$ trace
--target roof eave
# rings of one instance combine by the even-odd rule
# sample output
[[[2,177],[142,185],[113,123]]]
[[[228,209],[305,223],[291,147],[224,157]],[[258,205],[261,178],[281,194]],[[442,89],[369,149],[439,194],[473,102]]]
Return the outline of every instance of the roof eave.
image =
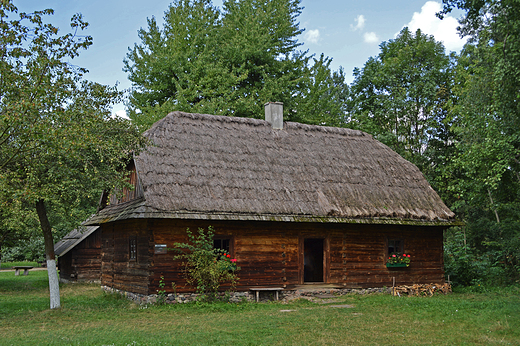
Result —
[[[256,214],[238,213],[210,212],[171,211],[151,210],[143,212],[135,212],[135,210],[128,213],[123,212],[115,214],[96,217],[91,220],[89,225],[99,225],[105,223],[131,219],[180,219],[203,220],[234,221],[272,221],[276,222],[329,223],[360,224],[381,224],[402,225],[427,226],[448,227],[465,225],[457,220],[437,220],[415,219],[393,218],[352,218],[325,216],[301,215]]]
[[[67,236],[65,237],[59,242],[55,244],[55,249],[56,255],[60,256],[64,256],[66,254],[75,247],[82,241],[84,240],[90,235],[96,231],[99,227],[88,227],[81,235],[81,237],[73,238],[66,238]],[[65,249],[62,251],[57,250],[57,248],[59,248],[60,243],[63,242],[68,241],[66,240],[70,241],[70,245]],[[86,222],[81,225],[90,226],[96,226],[94,225],[87,225]],[[71,231],[74,232],[75,230]]]

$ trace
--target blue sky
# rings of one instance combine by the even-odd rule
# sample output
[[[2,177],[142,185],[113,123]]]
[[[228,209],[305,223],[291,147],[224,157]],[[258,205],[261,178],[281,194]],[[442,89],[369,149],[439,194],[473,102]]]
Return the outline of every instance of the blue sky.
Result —
[[[318,56],[322,53],[333,58],[332,66],[335,70],[342,66],[345,71],[347,84],[352,82],[352,70],[356,67],[361,68],[370,56],[378,55],[380,43],[394,38],[403,27],[407,26],[414,31],[418,28],[445,44],[447,51],[459,51],[464,43],[458,36],[456,32],[458,13],[450,16],[441,21],[435,17],[435,13],[441,9],[441,1],[409,0],[369,0],[359,1],[337,0],[302,0],[303,11],[299,18],[300,28],[306,29],[299,39],[304,45],[300,48]],[[93,36],[94,44],[70,63],[86,68],[90,71],[86,78],[103,84],[112,85],[118,83],[120,89],[129,89],[131,85],[123,71],[123,60],[127,52],[138,40],[137,31],[142,27],[147,27],[147,18],[155,16],[160,22],[171,1],[167,0],[144,1],[140,0],[14,0],[15,5],[22,11],[29,12],[39,9],[52,8],[56,13],[48,20],[60,28],[61,32],[68,32],[70,19],[74,13],[83,13],[83,18],[91,24],[84,33]],[[114,106],[113,113],[124,115],[124,104]],[[214,5],[222,7],[222,0],[213,0]]]

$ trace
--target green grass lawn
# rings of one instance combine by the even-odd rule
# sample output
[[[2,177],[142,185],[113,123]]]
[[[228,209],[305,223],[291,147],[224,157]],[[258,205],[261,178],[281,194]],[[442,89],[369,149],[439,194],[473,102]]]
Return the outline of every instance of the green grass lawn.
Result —
[[[28,276],[14,276],[13,272],[0,272],[0,345],[375,345],[520,345],[520,288],[515,287],[484,293],[455,293],[447,296],[423,297],[394,297],[382,294],[342,296],[332,304],[320,304],[303,301],[289,303],[193,304],[141,307],[117,296],[103,293],[98,285],[70,284],[61,286],[62,309],[50,311],[49,304],[46,271],[30,271]],[[347,304],[353,307],[330,307]]]
[[[20,262],[2,262],[0,268],[3,270],[8,269],[12,269],[13,266],[27,266],[40,267],[40,264],[36,262],[22,261]]]

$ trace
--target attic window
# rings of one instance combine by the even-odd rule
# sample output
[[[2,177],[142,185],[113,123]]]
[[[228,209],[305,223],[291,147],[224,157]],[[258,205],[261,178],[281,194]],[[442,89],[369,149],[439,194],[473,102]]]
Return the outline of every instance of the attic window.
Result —
[[[402,239],[397,239],[393,238],[395,239],[388,239],[388,252],[387,254],[389,255],[393,253],[404,253],[404,240]]]

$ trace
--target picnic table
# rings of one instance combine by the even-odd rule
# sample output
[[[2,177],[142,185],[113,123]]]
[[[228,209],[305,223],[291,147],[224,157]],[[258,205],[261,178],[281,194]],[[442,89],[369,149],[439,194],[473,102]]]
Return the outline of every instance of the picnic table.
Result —
[[[15,276],[18,276],[20,274],[20,270],[22,270],[23,268],[24,272],[23,275],[27,276],[30,269],[33,269],[33,266],[14,266],[11,268],[15,269]]]

